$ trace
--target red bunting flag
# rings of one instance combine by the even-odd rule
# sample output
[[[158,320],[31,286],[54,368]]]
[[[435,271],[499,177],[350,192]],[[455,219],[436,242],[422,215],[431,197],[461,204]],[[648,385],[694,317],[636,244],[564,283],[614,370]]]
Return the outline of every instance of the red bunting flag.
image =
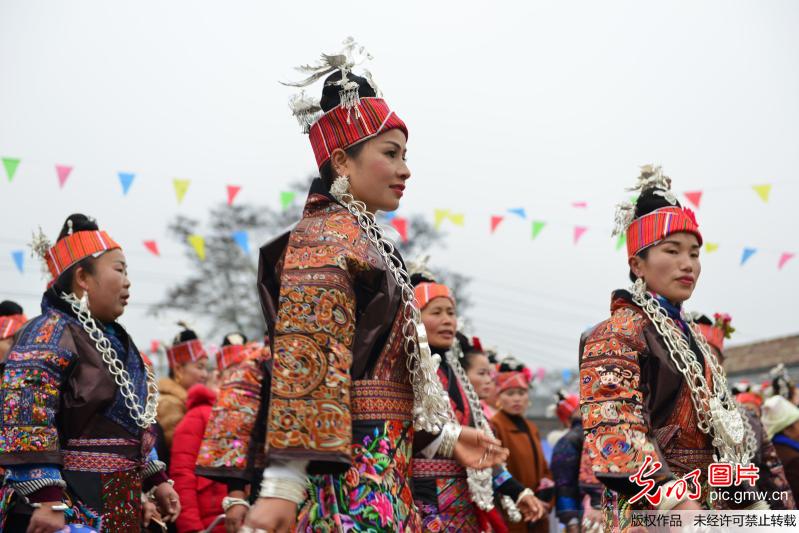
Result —
[[[153,354],[158,352],[160,347],[160,341],[156,340],[151,340],[150,351]]]
[[[788,261],[795,257],[795,253],[786,252],[781,255],[781,256],[778,263],[778,270],[781,270],[785,265]]]
[[[231,206],[235,198],[241,189],[241,186],[231,185],[227,185],[227,202],[229,206]]]
[[[699,208],[703,192],[701,191],[691,191],[689,192],[684,192],[684,195],[689,202],[694,205],[697,209]]]
[[[490,232],[493,234],[496,230],[500,223],[504,220],[504,216],[493,216],[492,215],[490,224],[491,224]]]
[[[148,240],[143,242],[144,246],[153,254],[156,256],[160,256],[160,255],[156,241],[152,240]]]
[[[573,238],[573,242],[576,246],[580,239],[588,229],[587,227],[579,226],[575,226],[574,229]]]
[[[55,166],[59,182],[59,185],[62,189],[70,175],[73,167],[64,165],[57,165]]]
[[[408,230],[407,223],[407,219],[400,217],[395,217],[390,222],[391,226],[395,228],[400,235],[403,242],[408,242],[408,236],[407,232]]]

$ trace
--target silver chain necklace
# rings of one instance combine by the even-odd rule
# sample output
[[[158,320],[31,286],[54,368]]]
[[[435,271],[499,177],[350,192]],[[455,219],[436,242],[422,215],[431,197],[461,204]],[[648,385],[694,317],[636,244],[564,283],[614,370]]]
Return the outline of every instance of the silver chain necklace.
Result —
[[[757,446],[753,431],[747,418],[733,401],[727,386],[726,376],[716,357],[711,351],[707,342],[694,323],[690,324],[693,335],[706,363],[711,371],[713,386],[712,392],[706,379],[701,365],[678,326],[666,313],[658,301],[646,292],[645,283],[639,277],[630,290],[634,303],[643,310],[665,342],[672,360],[684,377],[691,393],[692,403],[697,416],[699,430],[712,437],[712,443],[716,450],[713,461],[731,463],[748,464],[754,456]]]
[[[349,192],[334,189],[330,191],[357,220],[360,227],[382,257],[388,270],[401,290],[403,323],[402,330],[406,355],[406,365],[409,372],[414,393],[414,425],[416,429],[438,434],[447,422],[455,422],[451,414],[448,395],[444,392],[437,374],[440,358],[432,353],[428,345],[426,331],[423,325],[410,278],[401,261],[394,253],[394,244],[384,237],[383,230],[376,222],[372,213],[368,212],[364,203],[355,199]]]
[[[156,420],[157,409],[159,394],[154,374],[150,366],[145,365],[148,395],[144,411],[140,406],[140,401],[133,389],[131,379],[129,374],[117,357],[117,353],[96,323],[87,307],[72,293],[68,294],[62,293],[61,298],[69,304],[76,315],[84,330],[95,344],[107,368],[120,390],[129,413],[136,424],[143,429],[148,429]]]
[[[476,428],[491,437],[496,438],[490,426],[484,415],[479,397],[474,389],[465,370],[460,363],[460,359],[463,355],[459,342],[456,338],[451,349],[446,352],[445,356],[448,364],[452,368],[466,395]],[[480,469],[467,468],[467,480],[472,500],[482,511],[489,511],[494,508],[493,499],[494,495],[493,486],[493,472],[492,468]],[[512,522],[520,522],[522,518],[520,511],[511,497],[503,494],[499,500]]]

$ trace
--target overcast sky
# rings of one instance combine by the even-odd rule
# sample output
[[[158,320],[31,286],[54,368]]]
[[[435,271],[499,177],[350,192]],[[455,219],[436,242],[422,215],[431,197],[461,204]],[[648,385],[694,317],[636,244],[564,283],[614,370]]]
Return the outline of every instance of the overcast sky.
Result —
[[[291,67],[316,60],[320,52],[333,52],[351,34],[375,56],[370,68],[390,103],[410,127],[408,163],[413,173],[399,213],[432,216],[435,208],[449,208],[466,216],[462,229],[445,222],[446,248],[431,250],[432,263],[473,276],[471,319],[484,344],[515,354],[535,368],[575,367],[579,332],[607,316],[611,289],[627,285],[626,255],[610,239],[614,204],[626,197],[642,163],[661,163],[678,191],[705,191],[697,214],[706,241],[720,244],[717,252],[703,255],[703,273],[688,309],[729,312],[737,329],[735,343],[798,333],[795,298],[799,295],[799,257],[776,270],[782,252],[797,252],[799,174],[799,5],[796,1],[586,2],[330,2],[198,1],[142,2],[1,0],[0,5],[0,156],[23,159],[12,182],[0,178],[0,298],[20,300],[29,315],[36,314],[43,285],[38,266],[27,256],[24,275],[17,272],[10,253],[25,246],[38,225],[53,239],[67,214],[78,210],[92,215],[126,248],[133,285],[131,303],[122,321],[144,349],[153,338],[170,339],[176,331],[173,314],[155,320],[144,311],[187,272],[179,246],[165,236],[165,224],[177,213],[200,217],[224,197],[227,183],[243,186],[237,201],[277,205],[280,190],[314,170],[314,158],[286,105],[292,90],[276,82],[295,77]],[[491,236],[489,217],[525,207],[527,220],[510,215]],[[192,180],[182,205],[176,202],[172,178]],[[117,175],[121,171],[137,173],[129,193],[123,197]],[[75,166],[63,189],[59,189],[55,164]],[[750,186],[773,183],[769,203],[763,202]],[[141,243],[157,239],[162,257],[150,256]],[[548,222],[536,240],[530,239],[532,219]],[[738,266],[744,246],[759,249],[744,266]],[[574,226],[589,227],[576,246],[573,242]]]

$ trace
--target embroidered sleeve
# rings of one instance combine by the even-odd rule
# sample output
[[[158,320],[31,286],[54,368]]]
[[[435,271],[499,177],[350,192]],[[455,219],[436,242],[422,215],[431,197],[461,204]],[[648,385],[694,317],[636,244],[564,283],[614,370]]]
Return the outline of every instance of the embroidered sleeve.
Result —
[[[61,464],[58,430],[56,424],[56,417],[60,403],[60,392],[66,377],[65,373],[75,355],[49,343],[52,331],[60,326],[57,316],[42,319],[44,323],[28,332],[8,355],[0,384],[0,465],[39,464]]]
[[[597,326],[587,339],[581,355],[580,368],[580,398],[585,436],[584,449],[589,457],[596,477],[609,488],[624,495],[634,495],[641,489],[628,478],[639,471],[647,455],[663,467],[652,476],[656,480],[672,477],[667,465],[651,435],[651,430],[643,415],[644,400],[639,383],[641,375],[639,357],[647,348],[643,337],[644,317],[630,307],[624,307],[615,311],[610,319]]]
[[[495,467],[493,471],[492,484],[495,491],[502,495],[510,496],[514,502],[518,499],[518,497],[524,489],[524,486],[520,483],[503,467]]]
[[[242,361],[234,364],[222,373],[218,395],[211,412],[205,431],[197,459],[197,475],[219,480],[227,480],[231,478],[249,480],[248,468],[248,453],[260,402],[261,381],[264,377],[264,363],[269,357],[268,349],[258,346],[251,350]]]
[[[267,421],[267,455],[269,459],[313,461],[309,469],[328,473],[345,469],[351,464],[352,425],[350,402],[352,351],[355,329],[356,302],[354,283],[359,271],[366,268],[366,241],[353,217],[343,210],[303,220],[291,234],[285,254],[281,276],[273,353],[270,406]]]
[[[59,487],[63,489],[66,485],[62,478],[58,465],[48,465],[31,464],[27,465],[21,465],[8,468],[6,475],[6,479],[17,493],[27,496],[46,487]]]

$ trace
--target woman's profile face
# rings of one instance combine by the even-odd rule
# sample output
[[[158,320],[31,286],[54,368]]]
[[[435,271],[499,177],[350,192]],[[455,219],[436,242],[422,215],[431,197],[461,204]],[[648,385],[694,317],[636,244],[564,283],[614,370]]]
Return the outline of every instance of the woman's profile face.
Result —
[[[479,398],[482,400],[489,398],[494,393],[495,385],[492,374],[490,363],[487,356],[483,354],[475,354],[467,356],[470,360],[467,375]]]
[[[380,211],[393,211],[398,208],[405,189],[405,185],[410,176],[410,171],[406,163],[406,137],[400,129],[392,129],[367,141],[356,157],[349,157],[342,151],[335,151],[333,159],[333,164],[337,174],[349,178],[351,192],[356,199],[364,202],[370,212]]]
[[[430,301],[421,312],[423,324],[424,324],[430,346],[441,349],[449,349],[455,340],[455,336],[457,327],[457,319],[454,305],[450,299],[445,297],[437,297]]]
[[[175,373],[175,379],[183,388],[188,389],[193,385],[197,383],[206,383],[209,377],[208,370],[208,357],[202,357],[195,361],[189,361],[178,368]]]
[[[129,298],[129,291],[131,284],[127,275],[127,265],[125,256],[121,249],[115,249],[104,253],[98,258],[93,261],[92,271],[79,267],[75,274],[73,289],[79,288],[82,296],[83,291],[88,291],[89,308],[93,316],[102,322],[107,323],[113,322],[123,314]]]
[[[679,304],[689,299],[692,294],[701,271],[701,265],[699,257],[699,241],[695,235],[685,232],[679,232],[668,236],[662,241],[651,248],[645,258],[635,256],[630,259],[630,267],[636,276],[645,280],[648,289],[657,293],[675,304]]]

